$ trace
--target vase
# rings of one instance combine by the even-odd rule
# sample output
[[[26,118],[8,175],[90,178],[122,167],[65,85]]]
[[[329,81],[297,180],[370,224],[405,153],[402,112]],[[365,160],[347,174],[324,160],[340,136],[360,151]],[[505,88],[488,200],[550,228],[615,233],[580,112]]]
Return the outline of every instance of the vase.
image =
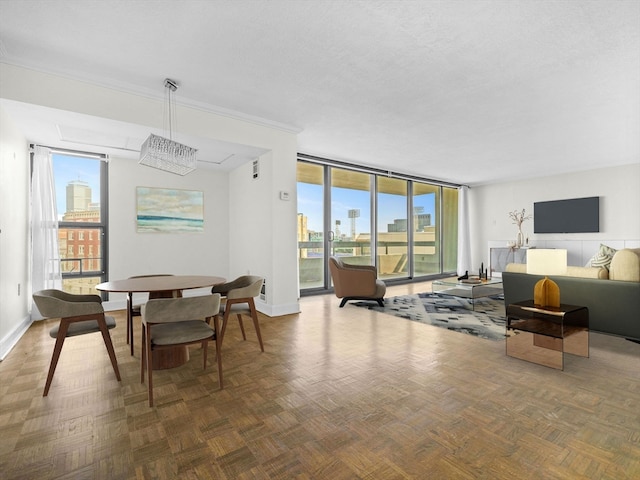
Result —
[[[523,246],[524,244],[524,236],[522,231],[520,227],[519,227],[516,239],[516,247],[519,248]]]

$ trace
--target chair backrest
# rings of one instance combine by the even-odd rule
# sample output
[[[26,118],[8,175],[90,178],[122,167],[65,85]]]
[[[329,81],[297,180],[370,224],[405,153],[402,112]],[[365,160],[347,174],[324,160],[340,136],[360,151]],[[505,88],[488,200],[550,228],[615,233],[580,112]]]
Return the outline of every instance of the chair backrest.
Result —
[[[235,287],[227,292],[227,299],[250,298],[257,297],[260,293],[264,281],[263,277],[252,275],[246,275],[240,277],[236,280],[240,286]]]
[[[212,317],[219,313],[220,303],[220,294],[211,294],[202,296],[190,297],[152,299],[142,306],[142,321],[149,323],[174,323],[184,321],[197,320]]]
[[[343,285],[341,279],[340,272],[344,267],[344,263],[339,258],[331,256],[329,260],[330,273],[333,281],[334,289],[337,295],[342,295]]]
[[[39,311],[43,317],[50,318],[61,318],[103,312],[102,304],[102,300],[99,295],[91,294],[80,295],[72,294],[55,289],[46,289],[33,293],[32,297]]]

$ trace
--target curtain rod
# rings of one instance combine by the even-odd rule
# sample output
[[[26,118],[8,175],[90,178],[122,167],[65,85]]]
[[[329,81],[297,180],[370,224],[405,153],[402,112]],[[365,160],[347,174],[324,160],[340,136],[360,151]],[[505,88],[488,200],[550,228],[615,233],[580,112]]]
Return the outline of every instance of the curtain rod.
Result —
[[[364,173],[376,174],[384,176],[408,180],[420,181],[441,186],[445,186],[458,188],[466,185],[423,177],[386,170],[380,169],[380,168],[357,165],[342,161],[327,159],[302,153],[298,153],[298,159],[318,164],[335,166],[339,166],[347,169]]]
[[[30,148],[33,152],[34,147],[37,146],[47,148],[53,153],[63,154],[73,156],[78,156],[97,159],[107,161],[108,159],[107,155],[89,152],[80,151],[76,150],[66,149],[39,144],[34,144],[30,144]]]

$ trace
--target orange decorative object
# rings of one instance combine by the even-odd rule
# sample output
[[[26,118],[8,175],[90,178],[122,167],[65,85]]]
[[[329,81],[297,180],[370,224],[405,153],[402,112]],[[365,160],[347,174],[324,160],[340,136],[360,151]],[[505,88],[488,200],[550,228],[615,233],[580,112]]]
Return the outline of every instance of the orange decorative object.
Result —
[[[537,282],[534,288],[534,303],[536,306],[551,307],[560,307],[560,290],[558,285],[553,281],[546,277],[545,278]]]

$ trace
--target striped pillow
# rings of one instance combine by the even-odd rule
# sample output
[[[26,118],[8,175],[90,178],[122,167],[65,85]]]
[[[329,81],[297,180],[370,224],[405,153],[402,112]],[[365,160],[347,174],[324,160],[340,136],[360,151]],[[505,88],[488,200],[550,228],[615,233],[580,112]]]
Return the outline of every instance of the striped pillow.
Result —
[[[590,260],[588,264],[589,266],[598,268],[598,267],[607,269],[608,271],[612,259],[617,250],[603,244],[601,244],[599,250]]]

